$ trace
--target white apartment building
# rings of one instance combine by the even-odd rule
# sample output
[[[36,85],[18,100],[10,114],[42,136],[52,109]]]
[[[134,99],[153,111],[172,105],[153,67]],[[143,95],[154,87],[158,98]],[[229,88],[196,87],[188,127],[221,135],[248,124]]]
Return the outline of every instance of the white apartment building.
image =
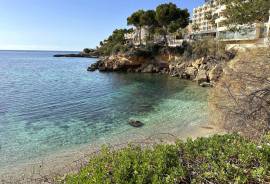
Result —
[[[139,29],[135,29],[134,31],[130,33],[127,33],[123,36],[125,36],[126,43],[129,44],[133,44],[137,46],[140,45],[140,31]],[[141,40],[142,44],[146,44],[147,37],[149,34],[146,28],[142,28],[141,31]]]
[[[252,26],[239,26],[241,31],[233,32],[228,30],[228,28],[222,22],[227,19],[223,16],[226,6],[220,3],[219,0],[205,0],[205,4],[196,8],[195,7],[193,11],[192,24],[192,34],[196,36],[197,34],[199,37],[208,36],[214,36],[218,39],[222,41],[233,42],[234,41],[245,43],[258,44],[265,45],[268,41],[269,35],[270,19],[268,23],[260,24],[255,24]],[[213,18],[214,22],[206,18],[211,14]]]
[[[192,24],[192,33],[195,35],[211,36],[215,36],[216,34],[216,24],[212,21],[206,16],[211,16],[215,15],[212,13],[214,12],[218,9],[219,5],[218,0],[206,0],[204,5],[203,3],[203,5],[193,9]]]

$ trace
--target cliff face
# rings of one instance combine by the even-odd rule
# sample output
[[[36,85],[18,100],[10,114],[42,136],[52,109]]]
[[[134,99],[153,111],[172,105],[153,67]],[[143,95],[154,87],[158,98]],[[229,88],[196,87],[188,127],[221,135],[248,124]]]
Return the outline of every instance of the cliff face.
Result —
[[[197,81],[197,83],[203,86],[212,86],[220,77],[223,71],[223,67],[225,63],[225,61],[217,59],[217,58],[208,56],[210,57],[203,57],[195,60],[185,61],[179,62],[172,64],[169,65],[169,74],[172,76],[179,77],[185,79],[196,81]]]
[[[184,60],[183,58],[172,55],[158,55],[154,57],[127,55],[124,54],[120,55],[115,55],[108,57],[106,57],[93,64],[89,66],[88,71],[93,71],[98,70],[102,72],[133,72],[150,73],[154,73],[167,74],[174,77],[178,77],[184,79],[197,81],[199,85],[206,86],[212,86],[220,77],[223,71],[223,67],[225,63],[229,60],[231,56],[224,58],[214,56],[210,56],[204,57],[197,59]]]
[[[158,73],[164,70],[164,73],[168,71],[169,66],[168,62],[164,61],[159,61],[154,58],[146,56],[141,56],[121,55],[114,55],[109,57],[105,57],[88,67],[88,71],[93,71],[98,70],[102,72],[133,72],[154,73]]]

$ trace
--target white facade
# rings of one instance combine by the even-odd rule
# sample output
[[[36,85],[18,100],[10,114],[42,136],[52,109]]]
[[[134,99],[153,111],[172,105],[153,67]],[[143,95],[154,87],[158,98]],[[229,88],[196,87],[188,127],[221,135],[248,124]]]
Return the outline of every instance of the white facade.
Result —
[[[251,26],[240,26],[239,24],[240,31],[236,32],[229,31],[227,27],[223,23],[226,19],[224,16],[224,10],[226,10],[226,6],[223,4],[221,4],[219,0],[206,0],[204,5],[197,7],[199,8],[194,8],[193,12],[192,23],[194,25],[198,25],[198,29],[192,30],[192,35],[205,35],[208,33],[214,32],[217,39],[224,41],[256,41],[256,44],[265,44],[267,39],[269,41],[269,26],[270,22],[263,24],[255,24]],[[206,17],[207,14],[212,14],[212,17],[215,16],[215,25],[213,25],[212,21],[207,20]]]
[[[216,0],[207,0],[206,3],[201,6],[198,7],[193,9],[192,24],[193,29],[192,33],[196,34],[199,33],[216,32],[216,28],[215,24],[213,24],[211,20],[207,19],[207,15],[213,15],[213,11],[214,13],[218,8],[218,1]]]
[[[141,31],[139,29],[135,29],[133,32],[129,33],[127,33],[124,35],[127,42],[128,43],[129,43],[133,44],[137,46],[140,45],[140,34],[141,36],[141,40],[142,44],[146,44],[147,36],[148,38],[149,34],[146,28],[142,28]]]

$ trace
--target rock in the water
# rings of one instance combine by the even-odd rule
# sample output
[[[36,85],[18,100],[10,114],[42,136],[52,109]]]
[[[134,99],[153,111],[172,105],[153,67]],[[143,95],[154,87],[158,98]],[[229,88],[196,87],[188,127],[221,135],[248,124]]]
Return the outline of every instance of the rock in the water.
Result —
[[[96,71],[94,70],[98,69],[98,65],[99,64],[95,63],[93,64],[87,68],[87,71]]]
[[[204,82],[200,83],[200,86],[203,87],[213,87],[213,85],[211,83],[207,82]]]
[[[130,125],[137,128],[140,127],[142,127],[144,125],[141,121],[135,120],[129,120],[128,124],[129,122],[129,126]]]
[[[87,71],[94,71],[98,69],[100,69],[98,68],[102,65],[104,65],[103,60],[98,60],[97,62],[90,65],[87,69]]]

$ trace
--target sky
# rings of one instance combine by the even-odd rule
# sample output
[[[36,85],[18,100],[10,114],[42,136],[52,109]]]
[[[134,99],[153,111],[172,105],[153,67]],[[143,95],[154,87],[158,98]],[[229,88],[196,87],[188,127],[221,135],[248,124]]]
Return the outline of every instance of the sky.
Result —
[[[0,50],[61,50],[78,51],[84,48],[95,48],[99,43],[110,35],[112,31],[118,28],[126,28],[126,18],[138,9],[153,9],[160,4],[171,2],[176,4],[181,8],[187,8],[191,13],[193,8],[203,4],[204,0],[117,0],[0,0]]]

